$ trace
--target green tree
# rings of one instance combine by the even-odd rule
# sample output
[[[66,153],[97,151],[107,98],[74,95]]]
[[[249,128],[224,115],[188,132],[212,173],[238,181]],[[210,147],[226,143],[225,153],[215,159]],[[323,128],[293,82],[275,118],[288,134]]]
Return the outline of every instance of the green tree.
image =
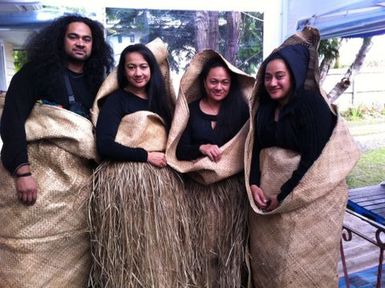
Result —
[[[341,45],[342,40],[339,38],[332,38],[330,39],[321,40],[320,42],[319,49],[318,49],[320,57],[322,60],[320,64],[320,83],[322,84],[328,73],[330,68],[334,61],[337,61],[339,57],[339,49]]]
[[[242,24],[241,28],[242,32],[240,36],[239,48],[238,55],[239,62],[235,63],[239,68],[250,74],[256,73],[258,67],[262,60],[263,56],[263,13],[257,12],[242,12]]]
[[[364,37],[360,48],[353,62],[347,70],[339,82],[337,82],[330,92],[329,90],[328,96],[331,102],[335,101],[348,89],[351,84],[354,77],[360,70],[364,62],[366,56],[372,45],[372,37]],[[320,83],[322,84],[323,80],[325,79],[331,65],[332,65],[333,61],[338,60],[339,54],[339,49],[341,45],[342,40],[338,38],[322,40],[318,49],[320,57],[322,60],[320,66]]]
[[[27,55],[25,50],[15,50],[13,51],[13,55],[15,70],[16,72],[20,70],[23,65],[27,62]]]
[[[262,58],[262,40],[263,14],[257,13],[190,11],[160,10],[141,10],[110,8],[106,10],[107,18],[107,23],[111,23],[108,33],[109,36],[117,36],[135,32],[142,35],[140,42],[145,43],[157,37],[159,37],[167,43],[171,57],[169,58],[171,69],[177,71],[186,67],[180,67],[181,62],[186,61],[186,63],[199,51],[206,48],[210,48],[218,51],[234,64],[249,73],[254,73]]]

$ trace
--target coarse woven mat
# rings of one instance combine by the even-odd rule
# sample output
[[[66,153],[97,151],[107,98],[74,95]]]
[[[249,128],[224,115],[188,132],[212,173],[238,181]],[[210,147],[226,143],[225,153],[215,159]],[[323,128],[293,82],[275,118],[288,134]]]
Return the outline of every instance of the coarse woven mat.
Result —
[[[0,265],[0,287],[85,287],[88,277],[90,265],[90,258],[89,241],[85,202],[91,191],[86,187],[92,173],[90,159],[95,159],[95,143],[92,132],[92,125],[90,121],[76,114],[58,107],[36,104],[26,124],[26,132],[28,144],[28,153],[32,174],[37,182],[38,196],[36,203],[32,206],[25,206],[18,201],[13,179],[1,164],[0,167],[0,216],[2,220],[2,228],[0,232],[0,259],[6,265]],[[1,108],[4,99],[0,99]]]
[[[329,140],[318,159],[312,165],[299,183],[278,208],[271,212],[263,212],[256,205],[251,194],[249,181],[254,133],[254,124],[256,112],[258,108],[258,94],[263,84],[262,72],[259,71],[255,88],[251,98],[252,116],[250,128],[245,146],[245,178],[251,210],[249,216],[250,248],[250,268],[254,287],[283,287],[287,288],[330,287],[337,287],[337,273],[338,251],[344,212],[347,200],[347,189],[345,178],[358,160],[360,153],[342,118],[338,116],[337,123]],[[261,187],[267,195],[276,195],[280,193],[280,188],[289,178],[298,165],[300,156],[293,152],[276,147],[262,150],[260,157],[261,169]],[[288,45],[301,44],[309,48],[310,56],[308,71],[305,82],[305,89],[319,88],[318,57],[317,50],[319,38],[319,32],[313,28],[306,28],[285,41],[278,49],[282,48]],[[332,112],[338,114],[336,109],[328,103]],[[326,102],[325,93],[320,91]]]

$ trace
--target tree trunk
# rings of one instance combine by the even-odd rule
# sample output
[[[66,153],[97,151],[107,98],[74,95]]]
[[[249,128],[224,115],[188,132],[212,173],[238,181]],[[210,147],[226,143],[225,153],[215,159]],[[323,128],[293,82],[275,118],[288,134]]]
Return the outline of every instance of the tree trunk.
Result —
[[[329,71],[330,67],[332,64],[334,59],[332,58],[328,58],[324,57],[320,65],[320,85],[322,86],[323,83],[326,78],[327,75]]]
[[[328,94],[329,99],[332,103],[341,95],[345,92],[345,91],[350,85],[355,75],[361,68],[367,53],[371,47],[372,41],[372,37],[365,37],[367,38],[363,38],[363,42],[357,55],[354,61],[347,71],[344,76],[334,87]]]
[[[228,61],[234,65],[236,65],[236,56],[238,52],[239,48],[239,43],[241,19],[241,13],[239,12],[228,12],[226,13],[227,23],[227,40],[228,38],[227,48],[225,53],[225,57]]]
[[[218,51],[219,46],[218,41],[219,36],[218,17],[218,12],[198,11],[196,13],[195,26],[196,48],[198,52],[208,48]]]
[[[342,40],[342,39],[336,40],[338,39],[328,39],[330,40],[321,41],[319,49],[323,51],[324,58],[323,59],[320,66],[320,84],[321,86],[325,79],[334,60],[337,62],[339,58],[339,52],[338,52],[341,46]],[[322,42],[324,42],[323,44],[322,46]]]
[[[206,11],[196,11],[195,28],[196,48],[197,52],[199,52],[206,48],[208,45],[208,20],[207,22],[208,16],[208,12]]]
[[[207,14],[209,14],[209,40],[209,44],[207,48],[210,48],[216,51],[218,51],[219,47],[218,38],[219,40],[219,32],[218,17],[219,13],[214,11],[211,11]]]

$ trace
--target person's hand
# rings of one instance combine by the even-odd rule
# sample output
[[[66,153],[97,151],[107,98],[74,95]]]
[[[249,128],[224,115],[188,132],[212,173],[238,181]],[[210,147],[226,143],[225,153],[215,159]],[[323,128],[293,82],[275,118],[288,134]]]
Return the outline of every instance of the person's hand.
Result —
[[[205,155],[209,157],[210,160],[214,162],[218,162],[221,159],[222,151],[217,145],[209,144],[204,144],[199,147],[200,152]]]
[[[148,156],[147,161],[148,162],[154,166],[160,168],[162,168],[166,166],[167,164],[166,158],[164,153],[160,152],[148,152]]]
[[[267,208],[264,210],[268,211],[271,211],[277,208],[279,205],[280,204],[277,199],[277,196],[273,196],[269,197],[269,204]]]
[[[250,189],[255,203],[261,210],[265,210],[269,205],[269,201],[265,195],[261,188],[254,184],[250,186]]]
[[[37,197],[37,187],[36,182],[32,175],[30,176],[16,177],[15,180],[15,185],[17,193],[18,200],[22,203],[26,205],[31,205],[35,204]],[[17,175],[21,175],[30,172],[22,172],[23,170],[17,172]]]

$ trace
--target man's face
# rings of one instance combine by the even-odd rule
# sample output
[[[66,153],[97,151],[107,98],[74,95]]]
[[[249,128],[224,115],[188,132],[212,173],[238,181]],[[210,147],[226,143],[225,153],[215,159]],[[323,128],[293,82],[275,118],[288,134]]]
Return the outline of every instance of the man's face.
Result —
[[[92,50],[92,46],[93,42],[91,30],[89,26],[82,22],[71,22],[67,27],[64,39],[64,49],[70,60],[71,61],[81,62],[86,61],[90,57]]]

